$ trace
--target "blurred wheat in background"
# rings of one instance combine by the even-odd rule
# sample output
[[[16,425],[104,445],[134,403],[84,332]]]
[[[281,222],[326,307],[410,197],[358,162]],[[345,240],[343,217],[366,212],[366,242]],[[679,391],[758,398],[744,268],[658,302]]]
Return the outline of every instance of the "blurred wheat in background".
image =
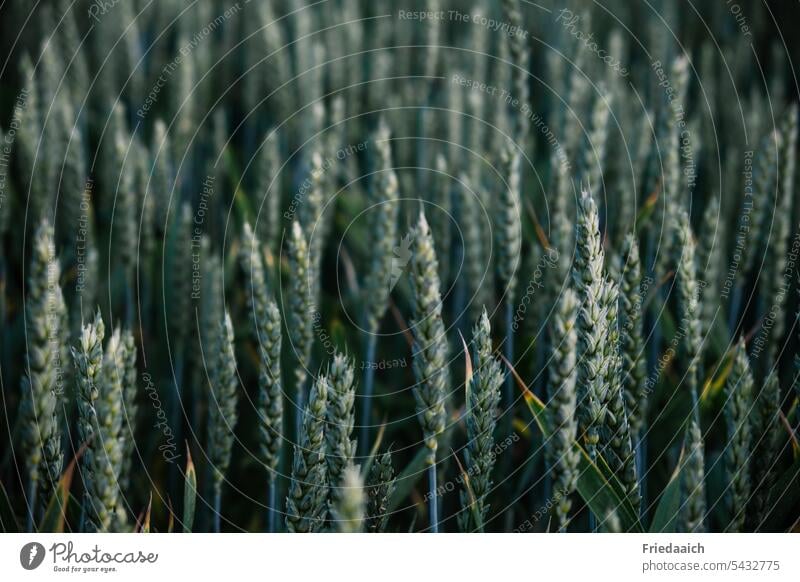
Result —
[[[0,5],[0,411],[0,527],[3,531],[534,532],[777,532],[800,528],[800,262],[800,207],[796,187],[798,117],[795,39],[787,45],[778,23],[797,22],[797,4],[610,0],[353,0],[295,1],[59,0],[39,4],[12,0]]]

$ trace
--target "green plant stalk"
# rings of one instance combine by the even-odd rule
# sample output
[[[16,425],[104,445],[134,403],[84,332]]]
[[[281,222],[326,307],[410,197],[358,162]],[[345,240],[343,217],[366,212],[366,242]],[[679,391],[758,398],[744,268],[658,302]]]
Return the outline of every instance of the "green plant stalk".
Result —
[[[221,532],[221,501],[222,495],[221,484],[219,485],[215,484],[213,494],[213,530],[216,534]]]
[[[429,493],[430,497],[429,502],[429,520],[431,533],[439,533],[438,504],[437,479],[437,468],[435,463],[429,465],[427,470],[429,483]]]
[[[35,509],[37,506],[38,484],[38,480],[31,480],[28,485],[27,497],[28,506],[26,531],[30,533],[34,533],[35,521]]]
[[[268,479],[268,516],[267,520],[268,524],[267,533],[276,533],[277,517],[278,513],[277,502],[277,486],[275,476]]]

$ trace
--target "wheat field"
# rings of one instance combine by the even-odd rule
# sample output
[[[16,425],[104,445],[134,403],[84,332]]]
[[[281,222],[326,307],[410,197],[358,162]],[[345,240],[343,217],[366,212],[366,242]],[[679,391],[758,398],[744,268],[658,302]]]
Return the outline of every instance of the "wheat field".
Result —
[[[797,184],[798,130],[797,41],[784,31],[800,14],[796,4],[617,0],[357,0],[289,1],[11,0],[0,4],[0,410],[0,530],[7,532],[800,532],[800,196]]]

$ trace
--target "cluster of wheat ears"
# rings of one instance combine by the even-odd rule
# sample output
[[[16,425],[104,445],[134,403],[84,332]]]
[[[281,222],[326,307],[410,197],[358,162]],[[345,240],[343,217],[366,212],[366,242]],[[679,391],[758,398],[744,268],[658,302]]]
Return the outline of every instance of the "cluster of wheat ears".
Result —
[[[790,54],[774,32],[773,14],[762,7],[736,19],[723,1],[685,10],[673,0],[633,6],[627,2],[480,0],[197,2],[127,0],[111,3],[59,0],[2,6],[6,58],[0,70],[0,360],[3,422],[0,457],[0,526],[4,531],[573,532],[785,531],[797,528],[800,515],[800,358],[797,322],[800,238],[800,204],[795,203],[798,119]]]

